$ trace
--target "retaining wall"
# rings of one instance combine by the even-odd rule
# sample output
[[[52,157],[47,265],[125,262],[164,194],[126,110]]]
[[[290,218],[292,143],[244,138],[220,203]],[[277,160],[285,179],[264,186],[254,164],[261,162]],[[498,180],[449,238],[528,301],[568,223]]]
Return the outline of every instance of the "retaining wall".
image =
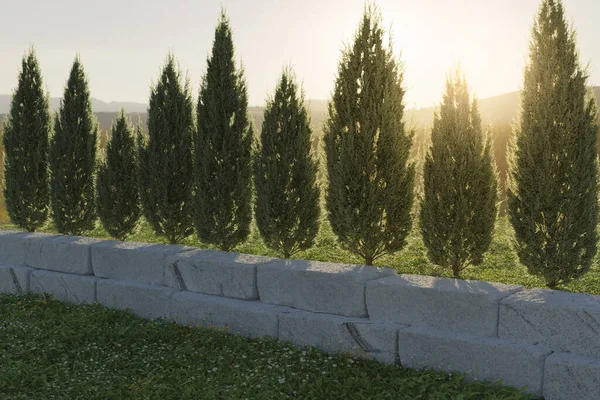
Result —
[[[307,261],[294,261],[177,246],[128,243],[88,238],[0,231],[0,293],[47,293],[61,300],[77,304],[97,302],[105,306],[129,311],[146,318],[162,318],[184,324],[229,328],[229,332],[250,337],[269,336],[298,345],[312,345],[328,352],[345,351],[408,367],[464,372],[472,380],[502,381],[506,384],[548,399],[600,399],[600,297],[546,290],[525,290],[522,286],[397,274],[392,269]]]

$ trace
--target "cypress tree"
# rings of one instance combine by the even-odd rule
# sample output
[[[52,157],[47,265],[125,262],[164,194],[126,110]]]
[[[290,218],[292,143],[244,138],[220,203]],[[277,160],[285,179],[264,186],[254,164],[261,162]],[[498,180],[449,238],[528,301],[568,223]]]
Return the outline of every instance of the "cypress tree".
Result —
[[[457,70],[456,76],[447,80],[446,89],[440,109],[434,118],[430,148],[425,158],[423,178],[424,182],[424,191],[420,209],[420,228],[429,258],[433,263],[446,267],[451,267],[454,277],[459,277],[460,272],[468,265],[480,265],[491,242],[497,210],[497,181],[490,138],[484,136],[476,100],[471,102],[466,82]]]
[[[99,218],[105,230],[113,237],[123,241],[135,229],[141,213],[136,175],[137,167],[137,153],[135,145],[135,139],[130,121],[122,108],[117,120],[112,126],[112,135],[106,146],[106,160],[99,165],[97,180],[97,189],[98,193],[97,206]]]
[[[311,154],[311,133],[310,122],[302,94],[299,95],[292,71],[288,69],[284,71],[279,81],[273,98],[268,101],[265,109],[259,147],[255,161],[254,178],[256,193],[255,218],[260,234],[268,247],[282,253],[284,257],[288,258],[299,251],[308,249],[312,246],[319,227],[319,189],[316,182],[317,164]]]
[[[88,82],[78,55],[74,61],[59,109],[55,117],[54,134],[50,139],[49,162],[51,172],[50,191],[53,220],[57,230],[64,234],[78,235],[94,228],[96,215],[95,210],[95,187],[94,176],[96,164],[97,122],[92,112],[92,107]]]
[[[148,140],[143,140],[139,132],[138,154],[139,158],[138,179],[140,191],[140,197],[144,216],[156,234],[166,237],[170,243],[177,243],[193,233],[193,226],[190,216],[192,212],[193,158],[193,140],[194,128],[192,100],[188,80],[183,83],[173,55],[169,54],[157,84],[151,90],[148,113]]]
[[[525,69],[521,116],[511,147],[510,172],[507,196],[510,220],[515,232],[515,247],[521,262],[526,265],[530,273],[544,277],[547,287],[552,288],[582,276],[589,268],[596,251],[598,214],[597,194],[598,190],[596,141],[598,132],[596,103],[586,88],[588,76],[579,63],[574,30],[567,25],[561,0],[543,0],[533,27],[529,61]]]
[[[329,104],[329,115],[324,127],[324,139],[329,183],[326,196],[328,215],[333,231],[343,246],[364,259],[368,266],[379,257],[402,248],[411,229],[411,209],[413,204],[414,166],[409,160],[413,134],[407,131],[402,120],[404,112],[403,97],[405,92],[402,86],[403,75],[400,62],[393,57],[391,45],[384,47],[381,15],[375,7],[368,7],[365,12],[353,44],[344,51],[339,66],[333,97]]]
[[[227,251],[248,238],[252,207],[252,126],[248,116],[247,90],[242,68],[236,69],[234,57],[234,48],[229,21],[223,11],[215,33],[211,57],[207,61],[207,70],[201,83],[197,108],[198,131],[195,144],[195,205],[194,216],[197,233],[201,241],[217,245],[222,250]]]
[[[44,92],[41,73],[34,49],[30,48],[27,54],[23,57],[21,71],[19,75],[17,87],[13,94],[9,113],[4,123],[3,142],[6,154],[5,158],[4,193],[6,207],[12,223],[30,232],[34,231],[45,223],[48,215],[49,203],[49,185],[48,154],[49,138],[51,130],[51,121],[48,98],[48,94]]]

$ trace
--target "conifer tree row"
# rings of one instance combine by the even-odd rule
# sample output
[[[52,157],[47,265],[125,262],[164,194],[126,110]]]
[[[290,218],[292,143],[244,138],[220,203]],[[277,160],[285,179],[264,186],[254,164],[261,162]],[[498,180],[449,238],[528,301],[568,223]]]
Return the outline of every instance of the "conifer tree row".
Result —
[[[431,146],[425,157],[423,178],[424,182],[424,191],[420,209],[420,229],[429,258],[435,264],[451,268],[454,276],[458,278],[462,270],[469,265],[479,265],[483,260],[483,255],[491,243],[497,209],[497,182],[490,138],[484,134],[476,100],[471,102],[466,82],[458,69],[453,77],[448,78],[445,92],[439,112],[435,114],[431,138]]]
[[[259,147],[255,158],[254,179],[256,192],[255,215],[257,226],[266,245],[282,254],[286,258],[311,247],[318,232],[320,208],[319,203],[320,193],[316,182],[317,164],[311,153],[311,135],[310,120],[304,102],[304,98],[298,89],[293,72],[289,68],[284,70],[276,88],[274,96],[268,101],[265,108]]]
[[[403,122],[404,110],[403,100],[404,96],[402,66],[394,57],[391,47],[385,47],[383,43],[384,37],[380,12],[373,6],[369,6],[365,11],[353,44],[344,51],[340,62],[333,97],[329,104],[329,115],[324,127],[324,139],[329,183],[326,198],[329,221],[342,246],[359,256],[369,265],[382,256],[403,248],[411,228],[411,214],[415,169],[409,158],[413,134],[407,130]]]
[[[212,52],[207,61],[207,72],[202,78],[197,108],[197,120],[198,128],[195,145],[195,196],[194,219],[198,236],[201,241],[216,245],[222,250],[227,251],[245,240],[249,235],[252,209],[252,150],[253,130],[248,115],[247,89],[242,69],[235,66],[233,38],[228,19],[223,11],[215,33]]]
[[[45,223],[48,215],[49,205],[49,181],[48,154],[49,138],[51,131],[51,120],[49,108],[48,95],[43,88],[42,76],[33,47],[23,56],[17,87],[13,94],[9,113],[4,123],[3,141],[5,152],[4,169],[4,195],[6,208],[12,223],[30,232],[34,231]]]
[[[104,228],[112,237],[123,240],[132,233],[136,226],[141,213],[139,198],[136,172],[138,167],[137,162],[137,151],[135,145],[135,138],[131,124],[123,108],[117,119],[113,124],[111,137],[106,146],[106,159],[98,166],[97,187],[97,203],[98,215]],[[138,125],[138,134],[140,134],[141,127]]]
[[[65,234],[78,235],[94,228],[96,218],[95,201],[95,178],[97,135],[98,128],[96,119],[92,112],[92,105],[86,75],[78,55],[74,61],[59,109],[54,120],[54,134],[50,139],[49,162],[51,172],[50,185],[50,191],[53,221],[58,232]]]
[[[511,148],[510,171],[507,194],[510,221],[515,231],[515,247],[520,260],[531,273],[542,276],[547,286],[552,288],[582,276],[588,269],[597,250],[598,194],[597,136],[598,132],[596,103],[587,90],[587,73],[579,64],[575,33],[566,22],[562,2],[558,0],[543,0],[532,31],[529,60],[525,70],[522,94],[522,112]]]
[[[268,100],[258,146],[253,154],[253,127],[248,114],[248,97],[243,68],[236,65],[230,21],[222,11],[198,96],[196,128],[189,81],[182,79],[173,55],[169,55],[157,83],[151,89],[148,113],[148,136],[143,136],[139,126],[136,136],[123,110],[114,125],[106,161],[97,166],[98,123],[93,115],[88,82],[78,55],[74,61],[59,109],[52,124],[40,70],[33,47],[25,54],[8,116],[2,125],[5,163],[4,197],[12,223],[31,232],[43,226],[51,209],[55,229],[76,236],[94,228],[97,213],[106,231],[123,241],[134,229],[142,211],[153,231],[176,244],[197,230],[200,240],[228,251],[248,238],[252,213],[252,176],[256,186],[255,218],[266,245],[287,258],[312,245],[319,228],[319,189],[316,182],[317,166],[310,149],[310,122],[303,96],[290,69],[283,72],[273,97]],[[328,184],[325,199],[328,218],[340,244],[370,265],[382,256],[402,249],[411,228],[411,209],[419,207],[421,233],[431,262],[451,268],[456,278],[467,265],[479,265],[490,244],[497,207],[497,180],[490,140],[484,135],[476,102],[471,100],[463,77],[449,78],[440,112],[435,116],[430,148],[425,158],[423,198],[417,206],[413,200],[415,166],[409,159],[414,135],[404,124],[403,66],[386,44],[380,11],[374,6],[367,6],[352,43],[343,50],[323,132]],[[543,0],[532,30],[529,61],[524,74],[521,115],[511,144],[507,185],[508,216],[515,232],[515,248],[521,262],[553,288],[581,277],[589,268],[597,251],[598,193],[598,114],[595,100],[587,88],[588,72],[580,65],[574,30],[567,24],[561,0]]]
[[[166,238],[171,243],[177,243],[193,233],[193,225],[190,217],[192,213],[193,159],[193,137],[194,127],[192,99],[188,81],[183,82],[173,54],[169,54],[158,81],[151,89],[148,113],[148,136],[147,141],[138,131],[138,154],[139,160],[138,181],[143,214],[155,233]]]

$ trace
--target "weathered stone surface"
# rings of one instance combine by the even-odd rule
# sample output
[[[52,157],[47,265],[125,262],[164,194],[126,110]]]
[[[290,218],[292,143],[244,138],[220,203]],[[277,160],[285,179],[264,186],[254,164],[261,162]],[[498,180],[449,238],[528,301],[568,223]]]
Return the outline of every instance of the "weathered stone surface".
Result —
[[[567,399],[588,400],[596,400],[600,398],[600,359],[568,353],[555,353],[546,358],[543,394],[545,400],[563,400]]]
[[[500,300],[521,290],[522,286],[476,281],[470,281],[413,275],[399,275],[372,281],[367,283],[366,300],[369,317],[375,321],[385,321],[427,327],[443,331],[467,333],[475,335],[497,337],[498,309]]]
[[[50,235],[38,233],[26,234],[26,244],[25,265],[35,268],[80,275],[92,275],[90,244],[99,242],[101,240],[85,237],[54,235]]]
[[[210,250],[194,250],[169,257],[166,264],[165,277],[166,284],[174,289],[191,291],[200,293],[240,299],[258,299],[257,278],[257,265],[274,260],[272,258]]]
[[[472,380],[496,382],[502,380],[504,385],[511,386],[519,389],[526,387],[526,392],[541,396],[545,359],[552,351],[544,346],[535,346],[493,338],[429,331],[423,328],[412,327],[399,331],[398,352],[402,366],[416,369],[431,368],[438,371],[458,371],[466,374],[468,379]]]
[[[397,340],[398,330],[407,327],[403,325],[378,323],[362,318],[345,317],[336,315],[299,311],[280,316],[279,329],[279,340],[290,342],[299,346],[314,346],[326,352],[347,352],[355,356],[374,358],[381,362],[393,365],[397,360]]]
[[[255,337],[270,336],[277,339],[278,333],[278,321],[279,315],[295,311],[289,308],[265,304],[259,301],[233,299],[190,292],[176,292],[172,298],[171,318],[176,322],[185,325],[201,326],[207,328],[226,328],[228,332],[249,337]]]
[[[126,282],[109,279],[100,279],[97,284],[97,301],[104,306],[121,310],[127,310],[141,317],[150,319],[165,318],[169,318],[169,314],[171,305],[171,297],[174,292],[172,289],[159,286]]]
[[[0,265],[0,293],[15,294],[24,294],[29,292],[30,288],[30,274],[33,269],[28,267],[7,265]]]
[[[59,300],[75,304],[90,304],[96,302],[96,284],[98,278],[87,276],[82,276],[42,270],[34,270],[30,276],[30,286],[31,292],[40,294],[46,293]]]
[[[12,231],[0,231],[0,263],[7,265],[25,265],[26,242],[25,238],[28,233]]]
[[[396,274],[394,270],[369,266],[339,264],[299,260],[277,260],[272,262],[259,265],[257,271],[257,277],[258,289],[261,300],[267,303],[288,306],[309,311],[336,314],[353,317],[367,317],[367,308],[365,302],[365,284],[369,281]]]
[[[164,273],[166,257],[189,249],[182,246],[112,241],[103,241],[91,245],[91,256],[93,272],[95,276],[99,277],[146,284],[165,285]]]
[[[600,296],[587,295],[540,289],[535,289],[518,293],[503,300],[500,307],[499,335],[503,338],[515,339],[522,342],[546,345],[556,351],[569,352],[600,358]]]

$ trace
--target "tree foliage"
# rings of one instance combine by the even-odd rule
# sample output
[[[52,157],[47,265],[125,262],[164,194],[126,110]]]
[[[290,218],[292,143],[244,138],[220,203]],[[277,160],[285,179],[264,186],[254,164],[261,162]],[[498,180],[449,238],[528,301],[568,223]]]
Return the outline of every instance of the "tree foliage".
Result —
[[[96,216],[95,209],[95,188],[94,175],[96,166],[97,122],[92,112],[92,105],[86,76],[78,55],[73,64],[60,106],[54,120],[54,134],[50,139],[49,162],[51,172],[50,185],[50,192],[53,220],[56,228],[60,233],[78,235],[94,228]]]
[[[147,140],[138,133],[138,155],[139,159],[138,180],[140,197],[144,216],[156,234],[166,237],[170,243],[177,243],[193,233],[193,225],[190,216],[192,212],[193,164],[193,145],[194,127],[192,99],[188,81],[182,82],[181,73],[177,68],[174,56],[170,54],[167,59],[158,81],[151,89],[148,113],[148,136]]]
[[[326,198],[326,204],[332,228],[343,246],[364,259],[367,264],[388,253],[400,250],[406,243],[406,238],[411,228],[411,210],[413,202],[414,166],[409,160],[413,134],[407,131],[403,122],[404,109],[401,64],[393,57],[391,46],[385,47],[383,43],[384,33],[379,11],[372,7],[366,9],[353,44],[344,51],[339,66],[333,97],[329,105],[329,116],[324,128],[324,139],[329,183]]]
[[[298,252],[311,247],[318,232],[320,208],[319,204],[320,194],[316,179],[318,166],[311,153],[311,135],[310,120],[304,102],[304,97],[299,91],[291,70],[287,69],[283,73],[279,81],[274,95],[267,103],[264,114],[259,146],[254,164],[256,196],[255,215],[257,226],[267,246],[281,253],[287,258]]]
[[[17,87],[13,94],[9,113],[4,123],[3,143],[5,151],[4,196],[6,207],[12,223],[32,233],[46,222],[49,208],[49,181],[48,154],[49,138],[51,131],[51,121],[48,98],[48,94],[44,92],[41,73],[34,49],[30,48],[23,58]]]
[[[136,171],[137,173],[137,153],[135,145],[135,138],[131,124],[123,108],[112,128],[112,134],[106,146],[106,160],[99,164],[97,180],[97,209],[100,220],[105,230],[113,237],[123,241],[135,229],[141,213],[139,198]]]
[[[431,145],[425,158],[424,169],[424,191],[420,209],[420,228],[429,258],[433,263],[446,267],[451,267],[455,277],[459,277],[460,271],[469,265],[480,265],[491,242],[497,210],[497,196],[498,184],[496,175],[490,138],[484,134],[476,100],[471,102],[466,82],[457,70],[455,77],[448,79],[445,92],[439,113],[435,115],[431,138]]]
[[[195,144],[195,203],[194,216],[197,233],[201,241],[217,245],[222,250],[229,250],[246,239],[249,235],[252,209],[252,163],[251,159],[253,130],[248,115],[247,89],[242,70],[235,67],[234,48],[230,26],[227,18],[223,12],[215,32],[212,53],[207,62],[207,71],[202,79],[197,108],[198,131]]]
[[[525,69],[522,96],[522,112],[512,145],[512,156],[510,162],[510,178],[507,194],[509,217],[515,231],[515,247],[521,261],[531,273],[542,276],[550,288],[582,276],[588,270],[596,252],[598,213],[597,195],[598,191],[596,140],[598,132],[596,103],[586,90],[587,73],[579,64],[574,31],[567,25],[561,0],[543,0],[532,31],[529,62]]]

